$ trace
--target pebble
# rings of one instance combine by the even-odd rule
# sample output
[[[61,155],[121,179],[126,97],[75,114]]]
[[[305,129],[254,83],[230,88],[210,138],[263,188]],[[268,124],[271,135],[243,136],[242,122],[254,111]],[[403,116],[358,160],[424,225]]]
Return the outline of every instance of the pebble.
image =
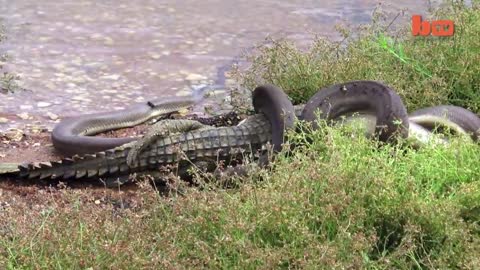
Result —
[[[47,115],[51,120],[56,120],[60,117],[59,116],[51,112],[47,112],[46,116]]]
[[[27,113],[20,113],[22,114],[17,114],[18,117],[24,120],[30,119],[31,118],[29,114]]]
[[[152,59],[157,60],[161,58],[163,56],[160,54],[154,53],[150,53],[149,55]]]
[[[114,44],[114,40],[113,39],[109,37],[105,37],[104,39],[104,43],[105,45],[109,45],[109,46]]]
[[[99,33],[95,33],[91,35],[90,34],[90,38],[93,40],[101,40],[103,37],[103,35]]]
[[[44,129],[40,126],[36,125],[32,125],[31,129],[30,127],[30,132],[34,134],[37,134],[42,132],[43,130]]]
[[[188,96],[192,94],[192,92],[188,90],[181,90],[177,92],[176,95],[177,96]]]
[[[20,109],[24,111],[25,110],[29,110],[33,109],[33,106],[31,105],[20,105]]]
[[[85,83],[86,81],[84,78],[80,77],[75,77],[77,78],[73,78],[72,80],[77,83]]]
[[[113,75],[106,75],[101,77],[102,79],[117,80],[120,78],[120,75],[116,74],[111,74]]]
[[[119,93],[117,92],[119,91],[112,89],[107,89],[103,90],[100,90],[102,93],[113,94]]]
[[[56,64],[52,64],[52,67],[55,69],[60,71],[65,69],[66,68],[66,64],[64,63],[54,63]]]
[[[54,90],[57,89],[56,85],[50,82],[46,82],[48,83],[45,83],[45,87],[50,90]]]
[[[38,102],[37,105],[37,107],[42,108],[48,107],[52,105],[51,103],[47,102]]]
[[[4,136],[11,141],[15,141],[16,142],[20,141],[23,137],[24,134],[22,130],[14,128],[8,130],[4,134]]]
[[[208,92],[212,95],[222,95],[226,93],[226,90],[215,90]]]
[[[59,55],[63,53],[61,51],[53,50],[48,50],[48,53],[52,55]]]
[[[0,117],[0,124],[3,124],[8,123],[8,119],[3,117]]]
[[[72,100],[81,101],[87,102],[91,102],[92,100],[88,98],[80,96],[75,96],[71,98]]]
[[[204,76],[199,74],[191,73],[186,77],[186,80],[193,81],[203,80],[208,79]]]

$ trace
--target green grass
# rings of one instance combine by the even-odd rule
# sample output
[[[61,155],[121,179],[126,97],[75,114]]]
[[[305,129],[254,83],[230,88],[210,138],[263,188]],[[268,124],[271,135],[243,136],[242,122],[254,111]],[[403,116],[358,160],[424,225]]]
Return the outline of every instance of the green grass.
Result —
[[[302,103],[321,88],[337,83],[354,80],[375,80],[382,81],[396,90],[404,100],[409,111],[424,107],[441,104],[452,104],[464,107],[476,112],[480,112],[480,37],[480,6],[478,0],[473,2],[473,8],[467,8],[456,2],[437,11],[431,16],[423,16],[427,20],[442,19],[452,19],[455,24],[455,33],[453,37],[413,37],[409,25],[394,31],[386,31],[391,21],[380,20],[382,14],[377,14],[373,24],[352,29],[339,27],[344,39],[340,42],[334,42],[318,37],[307,51],[298,50],[290,40],[272,40],[269,45],[259,46],[257,52],[249,56],[252,66],[246,71],[237,72],[236,77],[245,86],[250,89],[261,83],[272,83],[287,91],[295,103]]]
[[[11,202],[6,206],[0,203],[0,267],[11,269],[165,269],[200,268],[235,269],[478,269],[480,263],[480,194],[479,145],[455,137],[449,146],[428,145],[418,150],[392,145],[383,145],[355,134],[349,127],[335,128],[323,124],[321,129],[314,132],[303,126],[306,131],[289,135],[289,143],[298,145],[294,152],[280,154],[272,169],[255,169],[249,177],[239,178],[235,188],[225,189],[214,183],[203,183],[202,188],[187,188],[182,181],[170,183],[184,190],[184,196],[173,193],[163,197],[146,184],[133,196],[127,192],[114,195],[107,192],[100,194],[78,189],[45,189],[29,196],[27,192],[19,192],[14,201],[4,198],[8,192],[0,193],[1,200]],[[287,90],[297,103],[303,102],[319,88],[337,82],[360,79],[382,80],[393,86],[404,98],[410,110],[437,104],[452,103],[479,111],[478,91],[480,9],[470,9],[448,6],[441,18],[453,18],[457,25],[456,37],[449,39],[411,38],[404,32],[402,40],[376,26],[370,27],[338,52],[336,43],[318,39],[308,52],[299,51],[288,42],[275,42],[271,48],[264,47],[254,56],[251,68],[237,75],[247,87],[267,80]]]
[[[159,196],[145,186],[135,207],[124,209],[119,208],[123,200],[113,200],[106,195],[97,206],[87,192],[63,190],[60,195],[49,196],[47,192],[41,207],[12,209],[3,214],[1,244],[5,250],[0,258],[0,263],[17,268],[114,268],[161,267],[176,269],[181,267],[253,269],[292,268],[325,269],[337,268],[404,269],[473,269],[479,264],[480,240],[480,172],[477,168],[479,150],[477,146],[456,138],[448,148],[428,145],[418,151],[386,145],[379,148],[377,142],[353,135],[347,128],[336,129],[325,126],[319,131],[292,135],[289,142],[302,145],[289,155],[282,155],[275,164],[274,170],[256,170],[235,189],[225,190],[213,184],[205,184],[205,190],[187,188],[185,196]],[[132,202],[125,199],[124,204],[132,206]]]

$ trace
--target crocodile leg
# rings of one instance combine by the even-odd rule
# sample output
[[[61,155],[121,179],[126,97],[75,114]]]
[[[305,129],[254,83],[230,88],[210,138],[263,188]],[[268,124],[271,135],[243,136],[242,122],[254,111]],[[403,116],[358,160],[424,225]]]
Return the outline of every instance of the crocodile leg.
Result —
[[[150,145],[156,140],[160,138],[164,138],[172,134],[177,133],[183,133],[195,130],[210,129],[214,128],[214,127],[202,124],[198,121],[185,119],[180,119],[178,120],[164,120],[153,125],[142,138],[136,141],[129,152],[127,158],[127,166],[133,166],[138,160],[138,156]]]

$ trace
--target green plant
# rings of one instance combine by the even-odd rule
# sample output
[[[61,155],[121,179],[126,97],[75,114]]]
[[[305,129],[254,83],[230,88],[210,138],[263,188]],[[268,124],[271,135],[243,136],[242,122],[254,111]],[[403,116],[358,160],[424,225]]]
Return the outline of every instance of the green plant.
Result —
[[[259,46],[257,52],[247,57],[253,64],[245,71],[236,70],[234,76],[247,88],[252,89],[260,83],[273,83],[285,90],[295,103],[303,103],[321,88],[337,83],[354,80],[375,80],[382,81],[397,91],[404,100],[409,111],[428,106],[443,104],[451,104],[461,106],[476,112],[480,111],[479,79],[480,69],[480,9],[477,1],[473,1],[473,8],[462,2],[455,1],[433,12],[430,19],[450,19],[454,21],[456,29],[453,38],[413,37],[407,25],[394,30],[390,26],[393,22],[384,20],[379,10],[376,14],[372,25],[360,27],[354,30],[339,26],[338,30],[345,39],[335,42],[318,37],[307,51],[302,51],[296,48],[293,42],[286,40],[270,40],[268,45]]]

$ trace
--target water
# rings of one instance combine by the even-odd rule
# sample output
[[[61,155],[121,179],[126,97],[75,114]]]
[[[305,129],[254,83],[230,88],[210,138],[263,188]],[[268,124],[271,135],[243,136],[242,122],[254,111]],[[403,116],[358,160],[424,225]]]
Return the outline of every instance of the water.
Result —
[[[58,119],[83,113],[116,110],[155,97],[189,93],[192,85],[203,83],[224,83],[224,73],[233,62],[241,60],[240,56],[255,45],[264,41],[267,35],[276,38],[284,37],[295,40],[299,46],[306,46],[317,33],[334,39],[338,38],[334,31],[335,23],[346,20],[355,24],[368,23],[377,1],[367,0],[334,1],[330,0],[289,0],[202,0],[140,0],[64,1],[0,0],[0,17],[6,27],[8,40],[0,44],[0,52],[7,52],[11,57],[4,66],[4,71],[11,71],[21,76],[20,85],[27,90],[0,96],[0,118],[8,119],[7,123],[0,123],[0,131],[12,127],[23,128],[27,125],[36,124],[51,128]],[[428,9],[427,1],[389,1],[386,10],[397,11],[406,7],[420,15]]]

